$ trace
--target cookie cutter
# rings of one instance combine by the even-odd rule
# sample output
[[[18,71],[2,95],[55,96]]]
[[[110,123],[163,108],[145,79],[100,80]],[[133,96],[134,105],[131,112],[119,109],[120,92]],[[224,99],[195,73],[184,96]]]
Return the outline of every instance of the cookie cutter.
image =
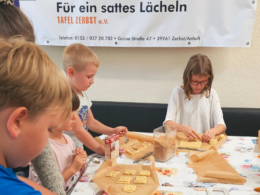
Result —
[[[214,195],[213,192],[216,191],[221,192],[225,195],[230,195],[228,189],[219,187],[212,187],[207,189],[207,194],[210,195]]]

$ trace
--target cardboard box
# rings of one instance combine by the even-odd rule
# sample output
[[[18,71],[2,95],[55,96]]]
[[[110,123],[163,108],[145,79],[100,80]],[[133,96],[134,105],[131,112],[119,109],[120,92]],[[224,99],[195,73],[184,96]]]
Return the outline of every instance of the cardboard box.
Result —
[[[115,134],[108,136],[105,138],[105,158],[106,160],[111,159],[113,159],[119,157],[119,135]]]

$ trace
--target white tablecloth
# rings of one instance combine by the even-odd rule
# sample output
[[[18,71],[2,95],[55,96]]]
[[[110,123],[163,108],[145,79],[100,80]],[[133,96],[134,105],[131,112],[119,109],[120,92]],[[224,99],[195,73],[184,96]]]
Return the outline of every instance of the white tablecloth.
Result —
[[[187,166],[188,160],[188,153],[180,153],[178,154],[170,160],[164,163],[156,162],[155,167],[159,170],[162,168],[169,168],[174,174],[166,176],[157,171],[158,177],[160,182],[160,186],[157,190],[162,192],[158,194],[167,194],[164,192],[172,192],[171,195],[207,195],[206,189],[210,187],[223,187],[229,190],[230,195],[253,195],[260,194],[252,190],[256,187],[260,187],[260,152],[258,144],[258,138],[254,137],[248,137],[228,136],[228,139],[218,151],[225,160],[243,177],[247,179],[247,181],[244,185],[222,184],[204,183],[196,182],[197,176],[193,170]],[[100,164],[104,161],[104,157],[100,156],[101,162],[98,166],[92,162],[88,165],[87,169],[80,181],[76,185],[71,195],[103,195],[102,191],[92,180],[96,170],[100,167]],[[132,164],[132,160],[126,158],[123,155],[116,160],[122,164]],[[91,158],[92,154],[88,159],[89,160]]]

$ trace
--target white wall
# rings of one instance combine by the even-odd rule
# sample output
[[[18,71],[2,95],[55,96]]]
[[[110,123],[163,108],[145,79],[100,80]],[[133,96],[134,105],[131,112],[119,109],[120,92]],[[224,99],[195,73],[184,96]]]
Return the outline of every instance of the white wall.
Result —
[[[220,98],[222,107],[245,107],[260,108],[260,27],[260,3],[258,3],[252,40],[251,48],[126,48],[92,47],[93,51],[98,55],[101,63],[97,74],[95,78],[95,83],[88,91],[90,98],[94,101],[136,102],[153,103],[168,103],[172,91],[175,86],[182,84],[182,77],[184,69],[191,55],[198,53],[202,53],[206,55],[211,59],[213,66],[215,78],[213,84],[213,88],[217,91]],[[62,69],[62,53],[65,47],[41,46],[57,65]]]

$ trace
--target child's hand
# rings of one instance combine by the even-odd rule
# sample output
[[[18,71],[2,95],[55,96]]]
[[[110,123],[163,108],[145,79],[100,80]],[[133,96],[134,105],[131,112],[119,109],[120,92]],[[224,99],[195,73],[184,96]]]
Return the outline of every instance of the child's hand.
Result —
[[[75,156],[82,152],[83,151],[85,151],[81,148],[76,148],[75,151],[74,156]]]
[[[188,126],[184,125],[182,125],[181,131],[184,133],[188,141],[189,140],[201,139],[198,133],[192,128]]]
[[[82,166],[86,164],[87,156],[86,152],[84,150],[82,151],[77,155],[74,157],[74,160],[71,166],[74,170],[75,172],[79,171],[82,167]]]
[[[125,148],[121,148],[120,146],[119,150],[119,154],[120,156],[125,153]]]
[[[114,134],[119,134],[119,136],[124,136],[125,132],[127,133],[128,131],[129,130],[125,127],[123,126],[119,126],[113,129],[113,131]]]
[[[211,141],[210,140],[215,138],[215,134],[212,129],[207,130],[204,134],[203,134],[201,138],[203,140],[201,141],[207,142]]]

